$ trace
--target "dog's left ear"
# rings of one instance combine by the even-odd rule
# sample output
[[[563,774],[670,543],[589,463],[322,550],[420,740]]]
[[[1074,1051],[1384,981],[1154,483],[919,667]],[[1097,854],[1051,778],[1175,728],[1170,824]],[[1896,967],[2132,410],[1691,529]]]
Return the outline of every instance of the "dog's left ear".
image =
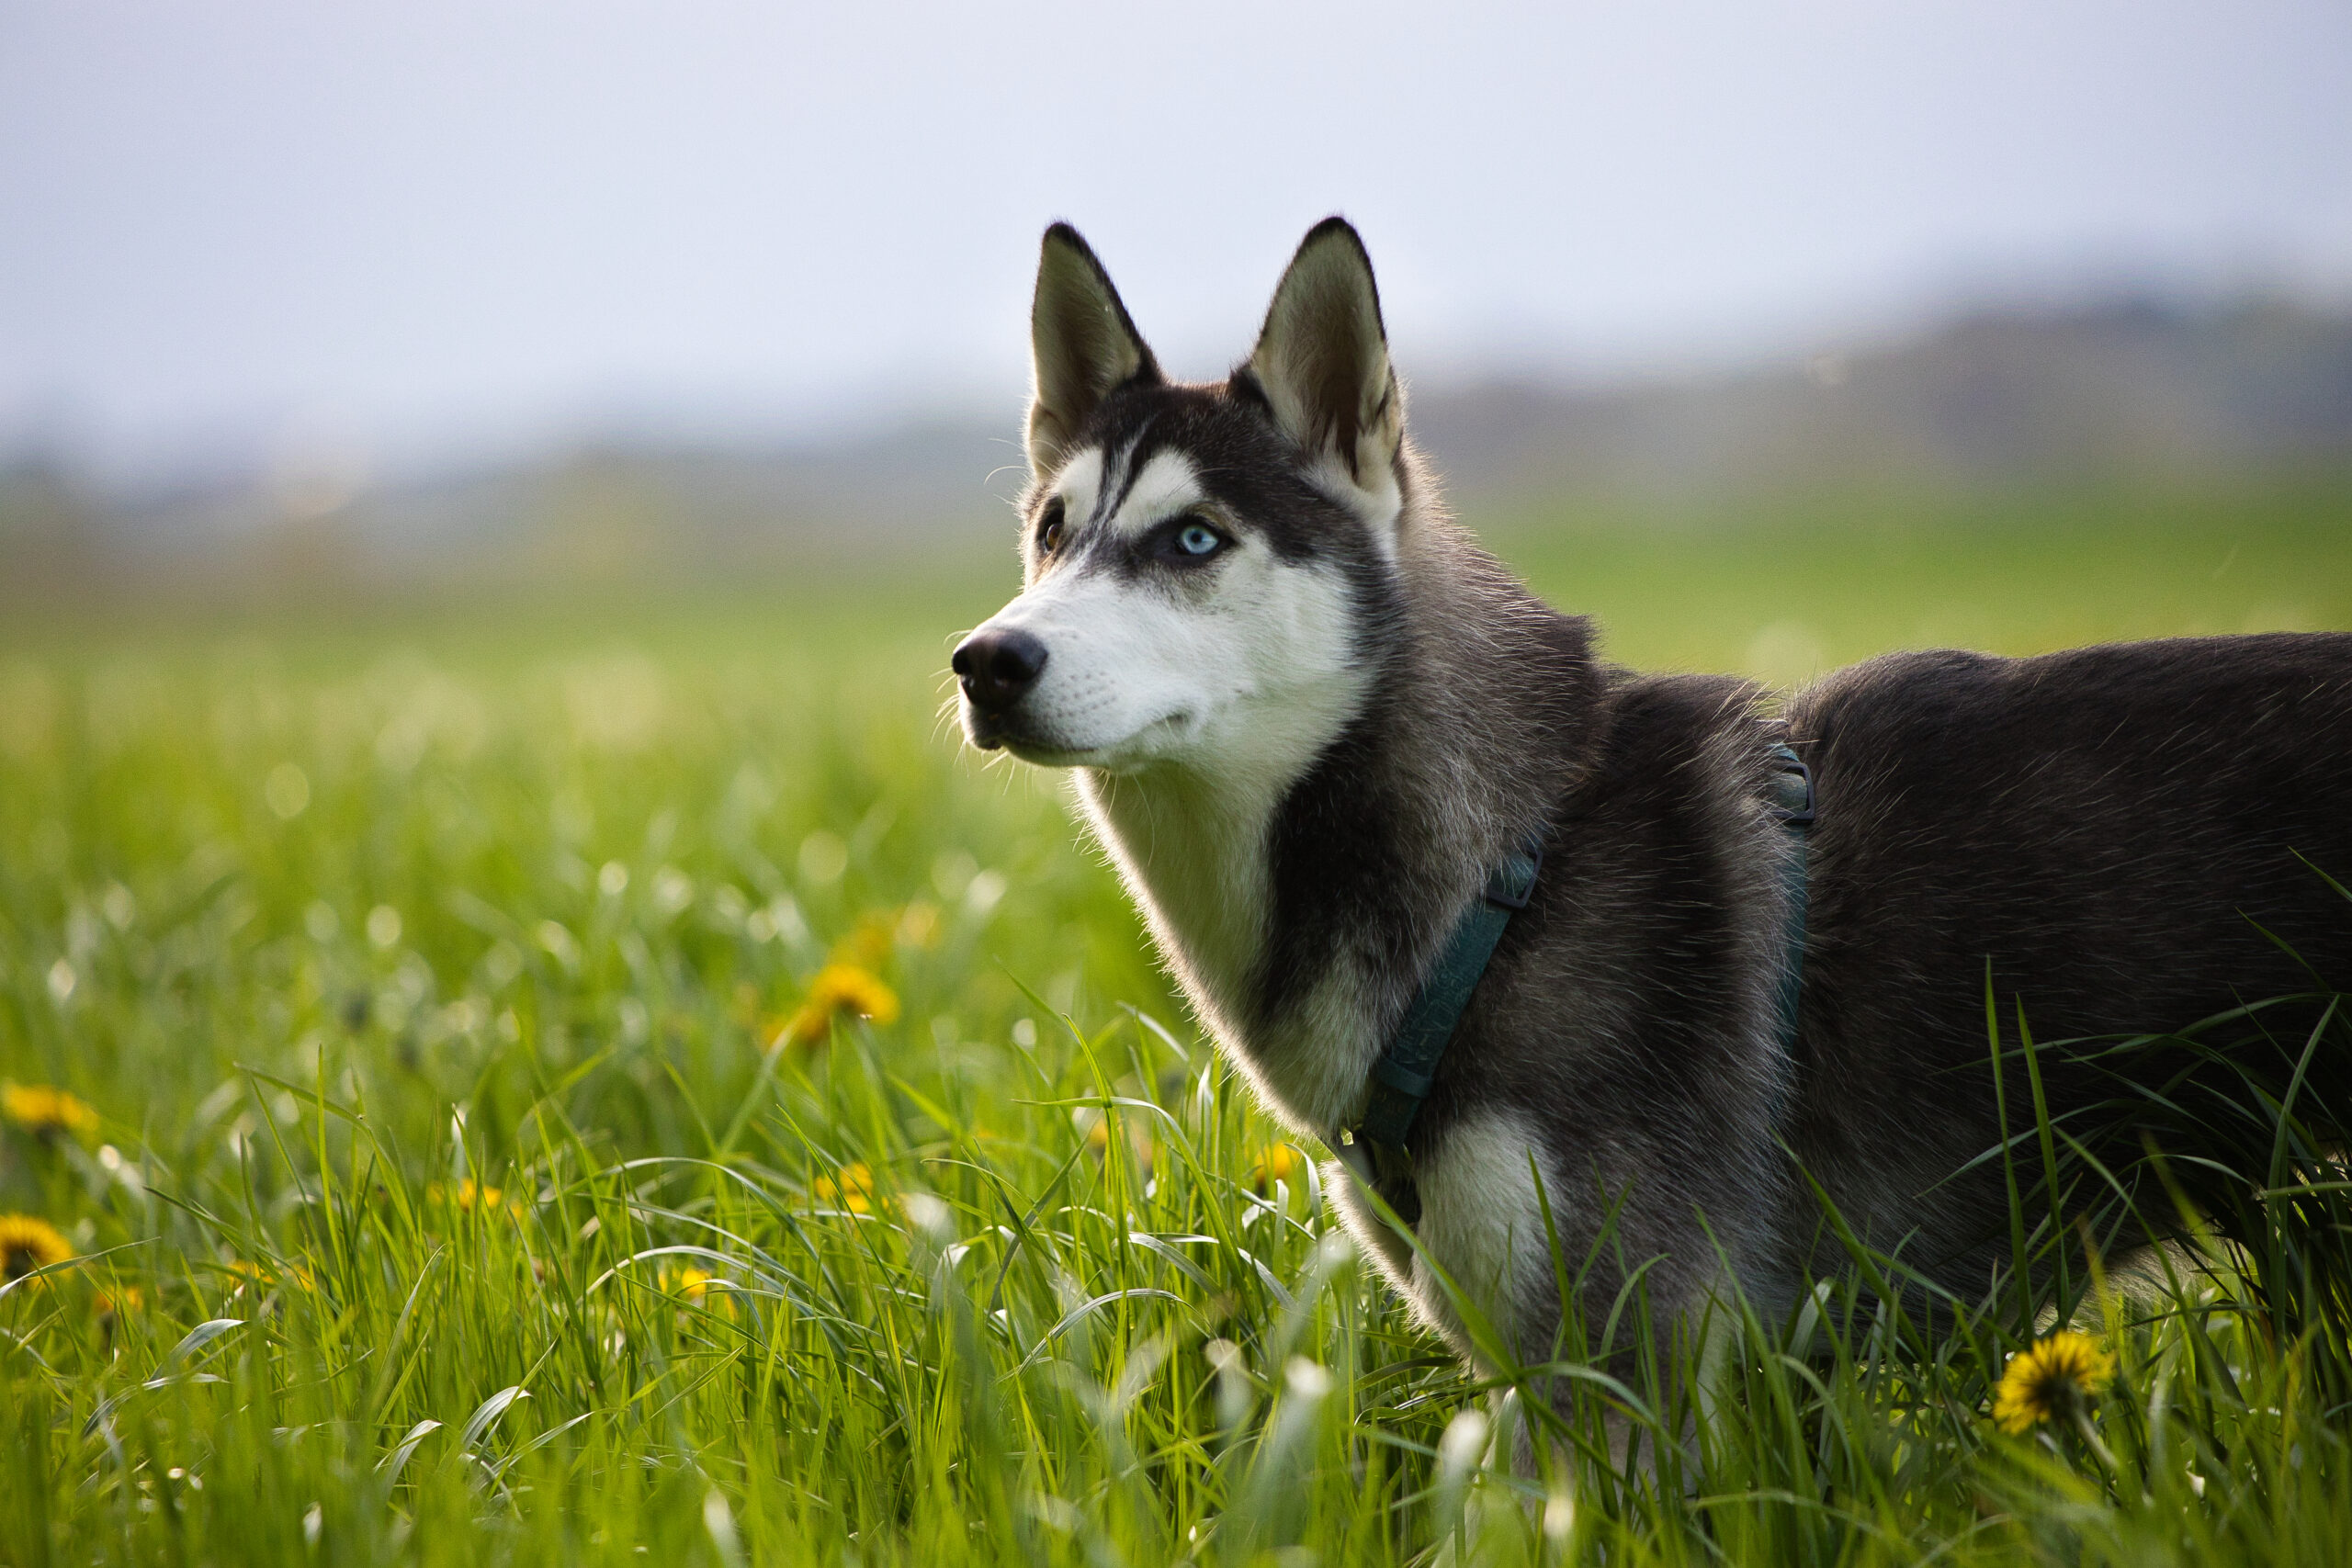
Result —
[[[1034,393],[1025,433],[1033,473],[1041,480],[1060,464],[1088,418],[1110,392],[1131,382],[1157,382],[1161,377],[1154,356],[1141,338],[1102,264],[1079,232],[1066,222],[1056,222],[1045,233],[1032,306]]]
[[[1402,439],[1402,398],[1391,366],[1373,271],[1363,244],[1352,226],[1336,215],[1317,225],[1305,238],[1276,289],[1261,337],[1245,367],[1282,429],[1311,454],[1335,457],[1357,488],[1376,493],[1391,487],[1393,464]]]

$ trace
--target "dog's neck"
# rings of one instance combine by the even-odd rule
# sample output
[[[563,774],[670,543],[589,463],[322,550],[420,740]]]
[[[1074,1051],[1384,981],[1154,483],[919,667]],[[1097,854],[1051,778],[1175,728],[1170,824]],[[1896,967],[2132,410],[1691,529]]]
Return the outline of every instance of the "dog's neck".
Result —
[[[1231,757],[1159,765],[1117,775],[1081,769],[1078,785],[1088,813],[1200,1018],[1278,1113],[1300,1130],[1328,1139],[1360,1114],[1371,1068],[1432,956],[1485,875],[1539,826],[1566,784],[1593,681],[1581,624],[1547,611],[1464,536],[1442,524],[1425,525],[1424,548],[1401,552],[1384,645],[1342,691],[1301,703],[1275,745],[1255,745],[1243,766]]]

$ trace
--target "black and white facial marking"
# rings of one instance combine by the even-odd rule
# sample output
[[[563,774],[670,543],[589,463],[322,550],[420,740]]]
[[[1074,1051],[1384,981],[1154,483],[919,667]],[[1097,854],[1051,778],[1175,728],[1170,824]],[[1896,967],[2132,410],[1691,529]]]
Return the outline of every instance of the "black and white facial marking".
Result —
[[[1044,243],[1033,322],[1036,390],[1028,425],[1034,482],[1023,525],[1024,592],[957,649],[967,735],[984,750],[1003,746],[1029,761],[1125,772],[1176,760],[1229,775],[1295,777],[1359,705],[1402,509],[1396,396],[1367,267],[1351,230],[1327,224],[1312,234],[1278,293],[1258,350],[1227,384],[1197,388],[1168,384],[1092,254],[1074,232],[1057,224]]]
[[[1358,709],[1372,670],[1389,569],[1370,527],[1312,483],[1259,411],[1225,389],[1161,386],[1128,388],[1113,396],[1027,505],[1023,536],[1025,589],[958,649],[967,730],[974,744],[1047,765],[1081,766],[1124,774],[1163,762],[1273,787],[1295,777]]]

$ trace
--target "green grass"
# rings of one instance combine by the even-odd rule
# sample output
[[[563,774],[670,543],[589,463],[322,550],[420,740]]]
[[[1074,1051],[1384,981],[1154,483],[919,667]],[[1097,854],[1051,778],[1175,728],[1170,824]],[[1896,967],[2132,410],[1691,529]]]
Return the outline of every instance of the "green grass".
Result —
[[[656,606],[298,615],[240,626],[48,625],[0,649],[0,1078],[71,1089],[103,1117],[88,1138],[1,1128],[0,1208],[53,1222],[81,1258],[0,1295],[0,1559],[11,1562],[2336,1562],[2352,1533],[2341,1192],[2328,1187],[2326,1106],[2249,1086],[2244,1199],[2271,1245],[2233,1260],[2183,1255],[2125,1299],[2094,1290],[2081,1237],[2032,1219],[2064,1144],[2022,1122],[2013,1156],[2026,1248],[2070,1268],[2022,1301],[2010,1287],[1930,1330],[1837,1282],[1810,1324],[1747,1323],[1726,1396],[1652,1485],[1585,1457],[1524,1480],[1491,1450],[1492,1394],[1412,1326],[1326,1224],[1309,1168],[1267,1169],[1276,1139],[1196,1036],[1050,782],[960,755],[940,712],[944,639],[1010,590],[1000,564],[888,593],[807,586]],[[1589,525],[1504,536],[1545,591],[1600,615],[1618,658],[1776,674],[1921,639],[2023,651],[2098,636],[2352,622],[2352,523],[2340,491],[2247,502],[1827,523],[1784,514],[1733,536]],[[2059,1297],[2120,1356],[2118,1384],[2086,1425],[2006,1437],[1986,1416],[2003,1365]],[[837,956],[886,982],[898,1016],[765,1049]],[[1578,1383],[1577,1430],[1615,1404],[1681,1431],[1678,1382]],[[1573,1326],[1597,1342],[1611,1303]]]

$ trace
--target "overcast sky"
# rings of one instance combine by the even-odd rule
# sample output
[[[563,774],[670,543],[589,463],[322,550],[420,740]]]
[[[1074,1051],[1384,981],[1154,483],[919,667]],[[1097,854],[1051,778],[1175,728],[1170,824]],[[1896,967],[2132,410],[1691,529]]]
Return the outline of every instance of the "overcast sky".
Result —
[[[264,443],[335,443],[396,468],[616,427],[748,439],[1012,399],[1025,368],[1025,305],[1038,229],[1061,215],[1090,234],[1171,369],[1211,375],[1242,351],[1289,247],[1325,211],[1354,217],[1371,243],[1403,367],[1430,379],[1495,367],[1585,376],[1733,362],[1881,333],[1963,299],[2132,285],[2199,295],[2256,283],[2352,294],[2352,5],[2343,0],[1655,0],[1609,5],[883,5],[512,3],[0,0],[0,446],[69,439],[118,462],[165,462]]]

